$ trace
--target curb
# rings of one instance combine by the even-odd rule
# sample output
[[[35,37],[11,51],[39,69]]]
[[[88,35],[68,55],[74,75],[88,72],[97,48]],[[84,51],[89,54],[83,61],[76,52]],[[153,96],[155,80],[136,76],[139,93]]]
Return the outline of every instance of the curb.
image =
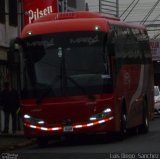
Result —
[[[0,146],[0,154],[5,152],[8,151],[15,150],[16,149],[25,147],[31,145],[35,143],[35,139],[31,139],[31,140],[16,144],[12,145],[6,145]]]

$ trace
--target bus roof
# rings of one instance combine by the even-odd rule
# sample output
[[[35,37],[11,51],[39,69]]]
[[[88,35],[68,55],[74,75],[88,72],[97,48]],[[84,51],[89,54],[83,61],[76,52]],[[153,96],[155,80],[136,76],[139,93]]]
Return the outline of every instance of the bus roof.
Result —
[[[24,28],[21,34],[21,38],[27,37],[33,35],[31,36],[38,35],[47,34],[52,33],[65,32],[90,31],[96,31],[96,29],[97,27],[99,31],[103,31],[107,32],[107,31],[109,28],[104,19],[96,18],[89,19],[87,18],[85,19],[75,19],[51,21],[35,23],[30,24],[25,27]]]
[[[140,24],[130,23],[127,22],[127,23],[123,21],[121,21],[117,22],[119,21],[109,20],[109,24],[113,25],[124,26],[131,28],[136,28],[144,30],[146,30],[146,27],[145,26]]]
[[[140,25],[126,24],[128,23],[122,22],[121,22],[119,18],[113,16],[100,14],[100,13],[84,11],[79,11],[81,12],[73,12],[57,13],[53,13],[40,18],[39,19],[34,21],[32,24],[27,24],[29,25],[25,26],[21,34],[21,38],[27,37],[31,35],[37,35],[53,33],[58,32],[65,32],[84,31],[93,31],[97,29],[95,28],[99,28],[100,31],[105,31],[106,33],[109,29],[109,25],[108,27],[107,23],[118,25],[132,27],[138,28],[140,29],[144,29],[144,27]]]

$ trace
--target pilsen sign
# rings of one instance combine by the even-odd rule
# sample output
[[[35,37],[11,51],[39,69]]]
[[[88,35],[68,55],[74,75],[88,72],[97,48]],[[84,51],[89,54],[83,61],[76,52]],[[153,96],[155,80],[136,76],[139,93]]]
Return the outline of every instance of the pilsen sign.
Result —
[[[48,14],[57,12],[57,0],[23,0],[23,4],[24,12],[25,13],[24,16],[24,25],[26,25],[33,22],[35,20],[39,18]]]

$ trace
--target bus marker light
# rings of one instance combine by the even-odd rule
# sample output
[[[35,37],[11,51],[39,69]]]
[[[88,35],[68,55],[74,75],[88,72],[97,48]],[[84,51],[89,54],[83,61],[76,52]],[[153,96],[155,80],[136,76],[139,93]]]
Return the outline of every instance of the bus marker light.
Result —
[[[63,128],[59,127],[56,127],[51,129],[54,131],[61,130]]]
[[[30,126],[30,127],[35,129],[36,127],[37,126],[31,125]]]
[[[47,131],[48,129],[49,128],[41,127],[41,130]]]
[[[94,124],[95,123],[91,123],[87,124],[87,127],[93,126]]]
[[[100,31],[100,27],[99,26],[95,26],[95,31]]]
[[[72,128],[82,128],[82,125],[76,125]]]
[[[28,36],[31,36],[32,34],[31,30],[30,32],[29,30],[27,33]]]
[[[101,120],[97,122],[100,124],[106,122],[104,121],[106,120]]]

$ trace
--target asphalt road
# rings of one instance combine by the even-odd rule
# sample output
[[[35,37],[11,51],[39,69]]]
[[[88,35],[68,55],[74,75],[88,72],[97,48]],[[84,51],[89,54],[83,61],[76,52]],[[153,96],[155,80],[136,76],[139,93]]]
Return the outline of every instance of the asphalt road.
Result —
[[[47,147],[43,148],[39,148],[36,144],[26,148],[17,150],[16,151],[10,153],[18,154],[19,158],[16,159],[20,159],[24,157],[26,159],[33,159],[31,158],[38,159],[48,159],[52,158],[57,159],[86,159],[90,158],[94,159],[121,158],[127,158],[125,159],[132,158],[142,158],[140,159],[147,158],[160,158],[160,116],[157,116],[154,120],[150,122],[150,129],[149,133],[145,134],[138,134],[138,135],[131,133],[125,140],[121,141],[119,141],[115,136],[107,135],[109,136],[103,135],[98,135],[81,137],[72,139],[73,140],[67,140],[55,142],[51,142]]]

